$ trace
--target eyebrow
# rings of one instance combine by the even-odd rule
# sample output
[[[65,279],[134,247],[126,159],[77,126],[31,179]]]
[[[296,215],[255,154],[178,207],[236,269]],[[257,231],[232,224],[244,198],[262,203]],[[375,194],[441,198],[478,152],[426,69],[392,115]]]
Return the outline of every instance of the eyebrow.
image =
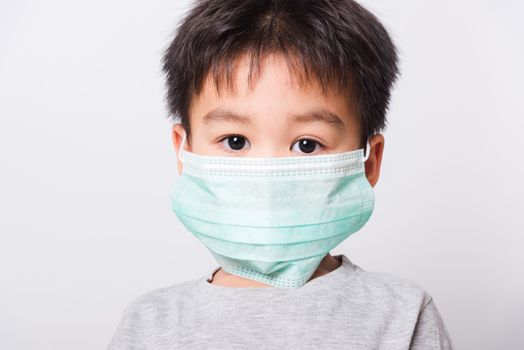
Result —
[[[341,118],[336,114],[322,107],[304,113],[291,115],[291,119],[296,122],[312,122],[317,121],[322,122],[336,129],[344,129],[344,124]],[[203,120],[204,124],[210,124],[214,122],[226,121],[229,122],[235,122],[243,124],[249,124],[251,121],[251,116],[239,115],[231,111],[224,109],[221,107],[217,107],[204,115]]]

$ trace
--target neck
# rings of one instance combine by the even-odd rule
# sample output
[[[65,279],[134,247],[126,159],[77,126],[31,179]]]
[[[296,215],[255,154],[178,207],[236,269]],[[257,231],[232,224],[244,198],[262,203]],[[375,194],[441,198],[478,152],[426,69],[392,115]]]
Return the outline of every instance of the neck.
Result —
[[[210,283],[218,286],[231,287],[253,287],[257,288],[272,287],[272,286],[264,283],[234,275],[228,273],[221,268],[213,274],[212,279]],[[316,270],[310,279],[311,280],[321,276],[325,275],[338,268],[341,264],[341,262],[330,254],[327,254],[321,262]]]

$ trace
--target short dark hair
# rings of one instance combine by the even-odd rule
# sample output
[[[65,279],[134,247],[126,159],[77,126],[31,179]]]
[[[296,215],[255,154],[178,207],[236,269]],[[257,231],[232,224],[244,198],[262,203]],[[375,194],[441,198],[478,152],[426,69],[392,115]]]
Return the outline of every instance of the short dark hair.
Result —
[[[251,86],[253,66],[258,70],[261,55],[275,52],[285,54],[290,70],[300,77],[299,82],[309,81],[312,75],[320,84],[324,93],[326,87],[334,87],[339,91],[348,92],[347,97],[354,102],[361,134],[361,145],[365,145],[366,139],[385,128],[391,89],[399,74],[397,49],[388,33],[377,17],[353,0],[197,0],[176,28],[174,38],[164,52],[162,60],[167,90],[166,100],[169,113],[179,120],[187,133],[187,143],[191,140],[191,130],[188,116],[192,97],[200,95],[207,74],[212,73],[217,93],[224,77],[229,89],[231,82],[231,73],[236,59],[245,54],[251,57],[248,81]]]

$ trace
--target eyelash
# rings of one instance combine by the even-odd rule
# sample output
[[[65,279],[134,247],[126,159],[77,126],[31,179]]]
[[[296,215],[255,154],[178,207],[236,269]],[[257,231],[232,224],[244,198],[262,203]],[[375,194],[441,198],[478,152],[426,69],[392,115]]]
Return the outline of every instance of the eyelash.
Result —
[[[247,140],[248,139],[243,136],[238,134],[232,134],[224,136],[218,142],[222,148],[223,149],[227,152],[230,153],[237,153],[241,152],[241,150],[237,151],[233,151],[228,149],[222,145],[222,142],[227,139],[234,136],[241,137]],[[303,140],[308,140],[316,142],[320,147],[320,151],[321,150],[325,148],[324,144],[317,140],[313,138],[304,137],[299,139],[297,139],[294,143],[293,141],[292,148],[298,141]]]

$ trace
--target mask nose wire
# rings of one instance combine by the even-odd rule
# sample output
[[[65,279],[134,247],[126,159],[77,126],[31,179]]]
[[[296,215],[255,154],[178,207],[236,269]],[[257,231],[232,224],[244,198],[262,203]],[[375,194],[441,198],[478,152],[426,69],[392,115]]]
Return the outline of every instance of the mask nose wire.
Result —
[[[186,133],[184,133],[180,146],[180,148],[178,154],[178,160],[183,163],[184,161],[182,157],[182,153],[186,139]]]
[[[366,162],[369,157],[370,153],[370,146],[369,139],[366,143],[366,146],[365,155],[362,160],[364,162]]]

